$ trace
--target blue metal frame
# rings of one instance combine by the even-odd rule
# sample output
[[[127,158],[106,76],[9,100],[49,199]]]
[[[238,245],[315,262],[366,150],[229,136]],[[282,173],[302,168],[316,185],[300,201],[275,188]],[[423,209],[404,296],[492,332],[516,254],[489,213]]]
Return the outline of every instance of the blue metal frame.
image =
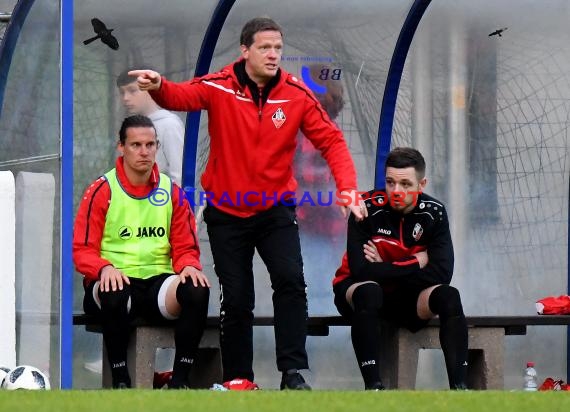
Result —
[[[416,30],[431,0],[416,0],[411,7],[409,12],[400,32],[393,54],[388,72],[380,114],[378,139],[376,159],[375,184],[375,188],[384,187],[385,182],[384,165],[391,146],[391,137],[399,87],[407,55]]]
[[[73,329],[73,275],[72,246],[74,214],[73,209],[73,119],[74,112],[73,97],[73,54],[74,24],[73,0],[61,0],[61,29],[60,33],[61,61],[61,131],[62,135],[61,146],[61,263],[60,340],[60,367],[61,389],[72,389]]]
[[[9,71],[18,38],[21,30],[29,11],[34,3],[34,0],[19,0],[14,9],[8,26],[4,34],[3,40],[0,46],[0,56],[2,57],[0,60],[0,116],[2,111],[4,95]]]
[[[224,23],[236,0],[220,0],[213,14],[201,46],[196,65],[195,76],[201,76],[208,73],[213,56],[214,50]],[[196,168],[198,140],[201,112],[190,112],[187,114],[183,160],[182,185],[189,198],[191,198],[191,194],[195,189],[197,185],[196,178]],[[190,202],[192,207],[194,202]]]

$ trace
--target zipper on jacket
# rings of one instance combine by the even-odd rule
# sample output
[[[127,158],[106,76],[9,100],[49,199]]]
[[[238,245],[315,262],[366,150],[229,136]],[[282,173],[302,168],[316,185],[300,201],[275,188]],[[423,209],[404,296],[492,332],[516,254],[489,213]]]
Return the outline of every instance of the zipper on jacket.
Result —
[[[262,88],[258,88],[258,94],[259,92],[258,99],[258,120],[261,121],[262,117],[262,94],[263,90]]]
[[[406,246],[404,244],[403,233],[403,229],[404,217],[402,217],[400,221],[400,242],[402,246]]]

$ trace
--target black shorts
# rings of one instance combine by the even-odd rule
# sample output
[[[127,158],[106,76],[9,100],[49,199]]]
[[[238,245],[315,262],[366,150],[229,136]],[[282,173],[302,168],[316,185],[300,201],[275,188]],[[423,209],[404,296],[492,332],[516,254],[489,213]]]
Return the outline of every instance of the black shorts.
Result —
[[[397,287],[383,290],[383,304],[379,314],[379,318],[386,321],[392,325],[398,327],[404,327],[412,332],[416,332],[425,327],[429,321],[419,318],[417,314],[417,304],[418,298],[423,289],[406,287]],[[333,286],[334,296],[334,302],[340,314],[349,320],[351,320],[354,313],[353,309],[346,300],[346,293],[349,287],[358,281],[349,277]]]
[[[166,279],[174,275],[169,273],[159,275],[146,279],[129,278],[130,282],[131,298],[129,316],[132,319],[138,317],[142,317],[154,322],[164,322],[166,319],[161,313],[159,306],[159,292]],[[86,314],[99,315],[101,311],[99,306],[95,301],[93,294],[93,289],[97,282],[92,282],[84,286],[85,294],[83,304],[84,310]]]

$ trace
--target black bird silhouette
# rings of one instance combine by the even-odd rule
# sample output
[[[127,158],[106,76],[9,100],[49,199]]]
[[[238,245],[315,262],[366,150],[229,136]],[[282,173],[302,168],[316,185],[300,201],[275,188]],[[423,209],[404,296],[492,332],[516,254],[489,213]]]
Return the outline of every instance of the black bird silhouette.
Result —
[[[100,38],[103,43],[107,45],[114,50],[119,50],[119,44],[117,40],[111,33],[114,29],[108,29],[104,23],[100,20],[94,17],[91,21],[94,30],[97,35],[82,42],[86,45]]]
[[[499,35],[497,36],[502,37],[502,33],[508,29],[507,27],[499,29],[498,29],[488,35],[490,38],[490,36]]]

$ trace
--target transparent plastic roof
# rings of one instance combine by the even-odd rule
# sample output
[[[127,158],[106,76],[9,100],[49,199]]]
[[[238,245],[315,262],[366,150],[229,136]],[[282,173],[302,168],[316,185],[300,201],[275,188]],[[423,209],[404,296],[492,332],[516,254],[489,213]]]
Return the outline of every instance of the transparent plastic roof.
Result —
[[[373,185],[379,114],[387,74],[394,47],[404,21],[413,1],[376,1],[372,0],[352,1],[333,0],[325,4],[295,0],[291,2],[261,1],[248,0],[236,2],[222,30],[211,69],[219,69],[239,56],[239,34],[244,23],[251,18],[260,15],[268,15],[278,21],[284,31],[284,49],[282,66],[285,70],[302,77],[302,67],[320,66],[325,69],[330,69],[329,76],[333,76],[333,70],[341,70],[339,81],[344,89],[344,109],[336,120],[344,133],[357,165],[360,184],[365,188]]]

